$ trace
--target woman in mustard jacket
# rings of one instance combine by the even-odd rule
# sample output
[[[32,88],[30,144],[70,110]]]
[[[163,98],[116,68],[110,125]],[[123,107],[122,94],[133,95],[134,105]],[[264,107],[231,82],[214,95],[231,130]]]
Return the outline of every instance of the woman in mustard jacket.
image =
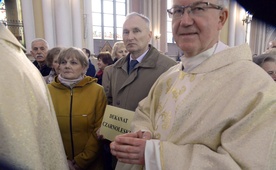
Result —
[[[85,170],[94,169],[102,169],[102,163],[99,159],[99,151],[100,147],[96,132],[99,128],[101,124],[107,101],[104,92],[103,87],[97,84],[97,79],[85,75],[88,65],[88,59],[81,49],[70,47],[72,48],[65,49],[61,52],[58,59],[59,65],[60,73],[51,84],[48,84],[48,86],[52,99],[56,113],[61,134],[64,146],[67,156],[70,169],[81,169]]]

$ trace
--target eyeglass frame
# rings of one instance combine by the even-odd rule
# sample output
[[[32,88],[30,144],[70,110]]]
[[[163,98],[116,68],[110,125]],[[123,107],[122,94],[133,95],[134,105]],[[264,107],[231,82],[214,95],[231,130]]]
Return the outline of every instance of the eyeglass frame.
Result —
[[[175,7],[182,9],[183,11],[181,15],[178,17],[181,18],[183,16],[186,10],[184,9],[190,8],[190,10],[186,12],[188,12],[188,15],[191,11],[192,13],[192,7],[200,4],[204,4],[208,5],[206,7],[202,7],[203,9],[208,8],[220,10],[223,10],[224,8],[222,6],[218,5],[208,2],[204,2],[198,1],[200,2],[195,2],[189,5],[185,6],[178,6],[178,5],[173,7],[169,9],[167,9],[167,12],[170,18],[175,19],[173,16],[173,11],[172,13],[173,8],[177,8]],[[178,18],[177,16],[176,18]]]

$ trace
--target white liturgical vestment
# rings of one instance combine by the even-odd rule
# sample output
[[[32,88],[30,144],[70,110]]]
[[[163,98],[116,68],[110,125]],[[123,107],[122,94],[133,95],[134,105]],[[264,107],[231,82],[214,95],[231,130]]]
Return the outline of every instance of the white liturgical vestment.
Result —
[[[172,170],[237,170],[241,169],[260,170],[271,170],[276,168],[276,84],[266,72],[252,62],[251,56],[251,51],[247,44],[235,47],[226,49],[216,53],[188,72],[184,72],[182,62],[172,68],[160,76],[151,89],[148,96],[140,102],[135,114],[132,124],[132,131],[145,130],[151,132],[153,138],[147,141],[145,155],[145,166],[132,166],[118,162],[118,166],[121,170],[126,169],[145,169],[149,170],[153,169]]]
[[[29,170],[64,170],[68,169],[67,162],[54,109],[52,103],[47,87],[39,71],[26,56],[23,51],[20,43],[16,39],[10,31],[0,24],[0,56],[1,60],[0,65],[1,72],[0,77],[1,88],[0,89],[0,169],[12,169],[16,170],[20,169]]]

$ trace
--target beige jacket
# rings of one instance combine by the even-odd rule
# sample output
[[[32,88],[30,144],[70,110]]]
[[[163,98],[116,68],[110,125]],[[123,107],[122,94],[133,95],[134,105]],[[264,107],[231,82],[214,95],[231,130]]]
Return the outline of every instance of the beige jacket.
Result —
[[[109,103],[114,106],[134,111],[138,105],[141,100],[146,97],[151,87],[155,81],[162,73],[166,71],[171,67],[177,63],[167,56],[160,53],[157,49],[150,45],[149,46],[149,50],[146,55],[141,62],[137,64],[131,74],[128,74],[128,67],[129,55],[126,57],[119,60],[114,64],[105,68],[102,84],[105,90]]]

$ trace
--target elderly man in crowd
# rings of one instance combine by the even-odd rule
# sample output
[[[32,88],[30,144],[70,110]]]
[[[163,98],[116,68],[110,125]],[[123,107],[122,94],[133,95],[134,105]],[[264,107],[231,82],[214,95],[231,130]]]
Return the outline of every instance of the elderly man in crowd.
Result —
[[[112,65],[105,68],[102,85],[103,85],[110,105],[134,111],[140,101],[147,96],[150,89],[158,77],[172,66],[176,64],[176,61],[162,54],[154,47],[149,43],[152,37],[152,33],[150,29],[150,20],[145,16],[134,12],[127,15],[125,21],[123,25],[123,40],[126,48],[129,53],[126,57],[122,58]]]
[[[172,21],[172,29],[174,38],[177,44],[184,52],[181,62],[160,76],[151,89],[148,96],[138,104],[132,126],[132,133],[117,136],[110,146],[112,154],[118,158],[117,169],[142,169],[143,165],[146,169],[183,170],[189,169],[202,170],[275,169],[276,165],[276,133],[276,86],[273,80],[262,70],[252,62],[251,51],[247,44],[231,48],[219,41],[219,33],[228,18],[227,2],[223,0],[209,0],[209,2],[194,0],[173,0],[173,5],[168,11]]]
[[[51,68],[47,66],[46,62],[46,58],[49,47],[47,41],[41,38],[36,38],[38,39],[34,39],[31,44],[31,53],[32,57],[36,60],[33,63],[38,69],[42,75],[43,76],[48,76],[51,70]]]

